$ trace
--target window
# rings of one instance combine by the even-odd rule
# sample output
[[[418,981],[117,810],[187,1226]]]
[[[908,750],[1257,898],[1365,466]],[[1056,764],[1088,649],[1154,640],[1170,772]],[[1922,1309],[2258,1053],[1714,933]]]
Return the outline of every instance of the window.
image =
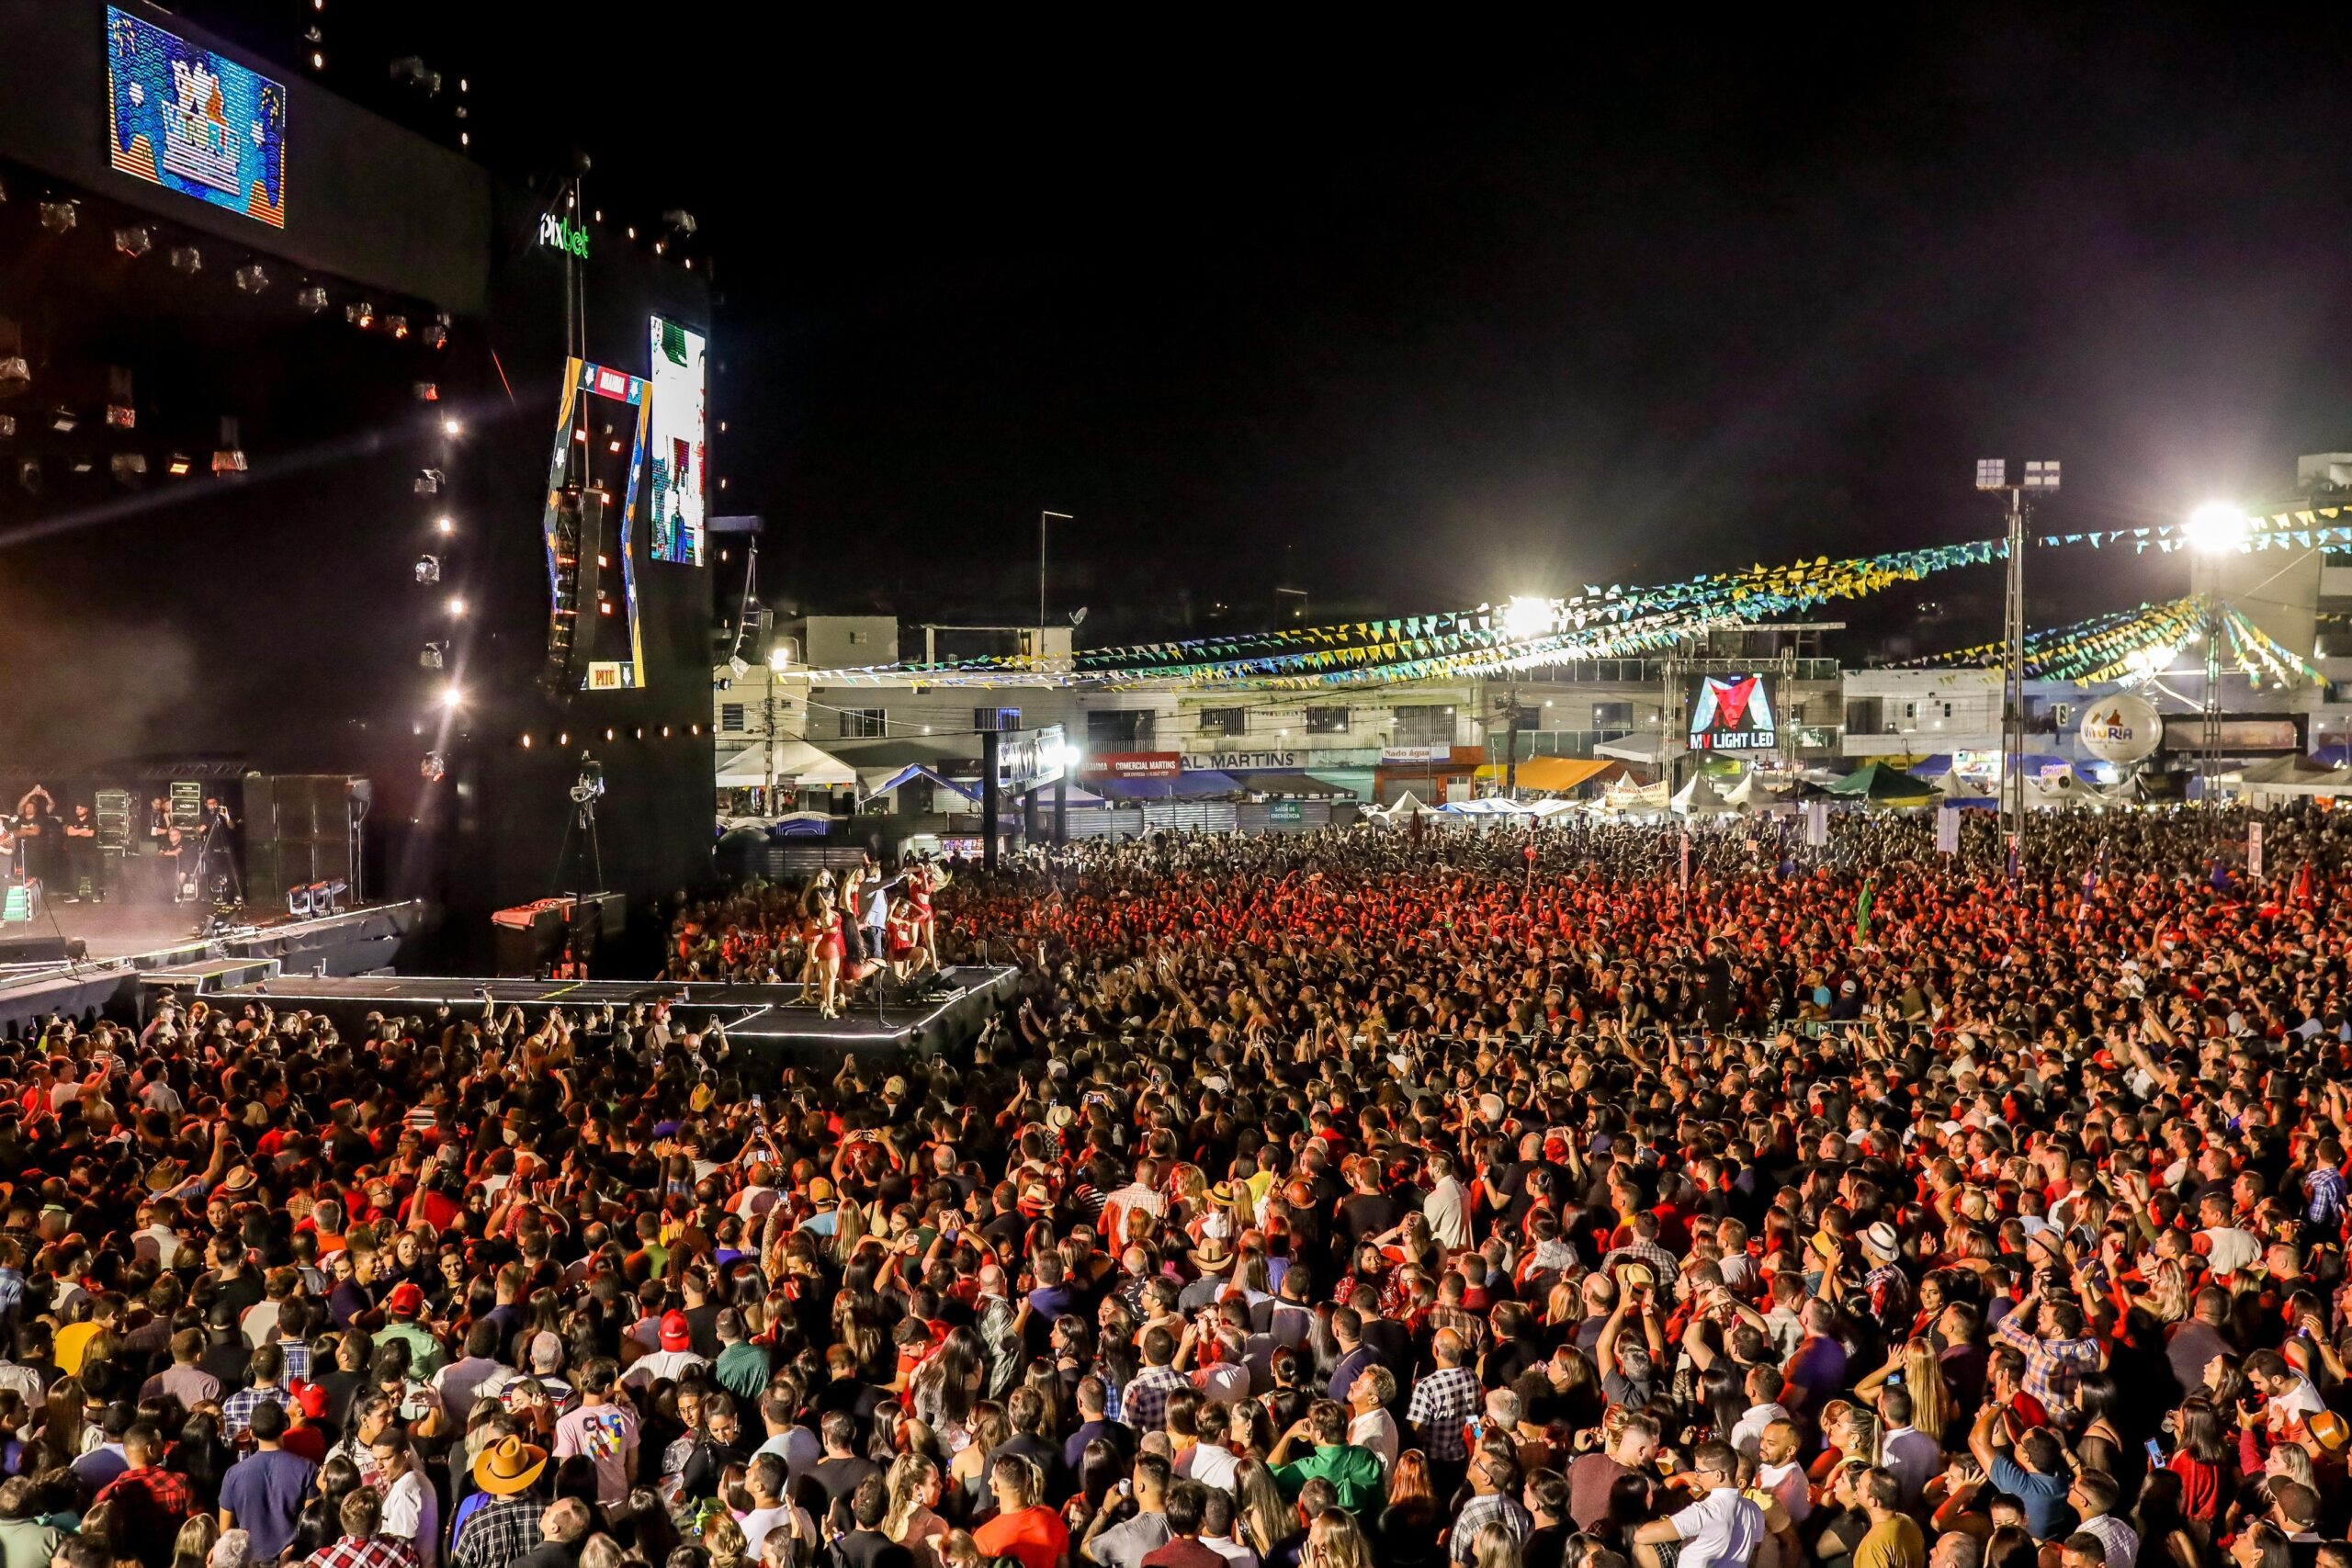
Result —
[[[973,728],[981,732],[1015,730],[1021,728],[1022,709],[1015,707],[983,707],[974,709]]]
[[[723,733],[740,733],[745,731],[745,705],[741,703],[725,703],[720,705],[720,728]]]
[[[1629,700],[1621,702],[1595,702],[1592,711],[1592,728],[1597,730],[1611,730],[1630,731],[1634,726],[1634,703]]]
[[[1402,747],[1421,747],[1452,746],[1455,738],[1455,708],[1451,705],[1407,705],[1395,708],[1396,724],[1394,744]]]
[[[1307,706],[1306,710],[1306,731],[1310,734],[1345,733],[1349,728],[1349,708],[1339,705]]]
[[[1240,707],[1203,708],[1199,714],[1199,728],[1202,735],[1212,737],[1233,737],[1244,735],[1247,726],[1247,709]]]
[[[1090,711],[1087,715],[1088,747],[1093,751],[1148,750],[1153,732],[1153,713],[1148,709]]]
[[[1845,705],[1845,727],[1855,733],[1868,734],[1879,732],[1883,721],[1883,699],[1876,696],[1849,699]]]
[[[885,733],[885,710],[876,708],[838,710],[838,736],[842,739],[867,739],[882,737]]]

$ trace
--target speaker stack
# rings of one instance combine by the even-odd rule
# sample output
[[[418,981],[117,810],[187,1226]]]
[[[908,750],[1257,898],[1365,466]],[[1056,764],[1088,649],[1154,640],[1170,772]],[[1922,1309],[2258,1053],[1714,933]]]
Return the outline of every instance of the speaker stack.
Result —
[[[259,775],[244,780],[245,885],[248,903],[256,909],[283,908],[289,891],[320,884],[356,886],[353,856],[355,782],[342,775]]]

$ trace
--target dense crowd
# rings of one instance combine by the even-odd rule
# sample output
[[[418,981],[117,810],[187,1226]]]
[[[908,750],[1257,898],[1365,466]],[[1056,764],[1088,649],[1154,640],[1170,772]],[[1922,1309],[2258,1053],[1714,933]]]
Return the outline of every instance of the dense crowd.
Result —
[[[2331,815],[2272,816],[2256,876],[2233,813],[2045,818],[2015,864],[1981,821],[1948,858],[1912,818],[1844,816],[1817,846],[1789,823],[1454,832],[1364,827],[1260,840],[1174,836],[1019,855],[1000,871],[918,867],[882,891],[879,963],[1017,962],[1020,987],[972,1048],[939,1058],[785,1071],[665,1007],[531,1016],[502,1005],[337,1029],[316,1016],[192,1010],[0,1044],[0,1568],[2347,1568],[2346,1012],[2352,876]],[[828,984],[874,898],[759,886],[678,911],[673,972]]]

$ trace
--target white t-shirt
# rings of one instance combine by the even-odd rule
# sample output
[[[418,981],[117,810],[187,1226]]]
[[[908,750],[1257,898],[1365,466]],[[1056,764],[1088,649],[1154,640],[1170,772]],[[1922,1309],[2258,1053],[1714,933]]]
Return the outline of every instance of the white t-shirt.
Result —
[[[1748,1568],[1764,1535],[1765,1519],[1762,1508],[1728,1485],[1713,1492],[1670,1517],[1682,1543],[1676,1568]]]
[[[2232,1226],[2220,1226],[2208,1229],[2203,1233],[2211,1244],[2207,1260],[2211,1271],[2220,1274],[2234,1274],[2253,1265],[2263,1254],[2258,1239],[2246,1231]]]

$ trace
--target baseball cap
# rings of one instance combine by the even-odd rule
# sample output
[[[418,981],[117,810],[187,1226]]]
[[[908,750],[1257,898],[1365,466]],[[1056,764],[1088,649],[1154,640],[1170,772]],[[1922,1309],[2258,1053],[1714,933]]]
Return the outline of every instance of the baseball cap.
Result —
[[[387,1299],[386,1309],[395,1317],[413,1318],[422,1310],[424,1299],[421,1287],[411,1281],[404,1281],[395,1287]]]
[[[664,1314],[660,1322],[660,1335],[661,1348],[666,1351],[684,1351],[690,1348],[692,1339],[691,1325],[683,1312],[673,1310]]]

